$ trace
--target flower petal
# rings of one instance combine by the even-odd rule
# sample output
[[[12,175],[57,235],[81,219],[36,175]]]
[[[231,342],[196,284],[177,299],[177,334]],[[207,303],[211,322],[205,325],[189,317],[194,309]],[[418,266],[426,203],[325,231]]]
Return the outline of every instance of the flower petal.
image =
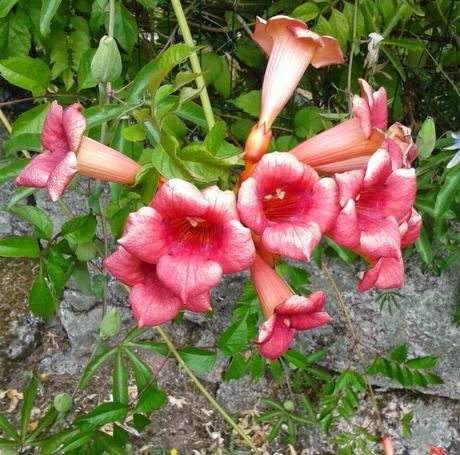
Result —
[[[364,216],[360,216],[359,222],[361,229],[361,237],[360,241],[361,247],[364,251],[367,258],[379,258],[385,256],[398,258],[400,256],[401,240],[398,223],[395,218],[391,216],[386,218]]]
[[[383,184],[392,171],[392,162],[389,154],[386,150],[382,149],[378,149],[370,158],[367,167],[364,179],[364,187],[368,188],[374,186]]]
[[[336,221],[340,208],[338,201],[338,188],[336,182],[331,178],[322,178],[314,185],[309,203],[309,208],[307,214],[308,219],[317,224],[322,232],[323,233],[330,229],[334,222]]]
[[[332,320],[331,316],[328,313],[319,311],[321,312],[317,312],[306,314],[295,314],[290,317],[290,325],[293,329],[300,330],[308,330],[319,327],[328,323]]]
[[[41,140],[45,149],[52,151],[57,154],[61,155],[61,159],[70,150],[65,131],[62,124],[62,120],[63,110],[57,101],[53,101],[50,106],[41,133]]]
[[[324,292],[320,291],[316,291],[307,297],[304,296],[294,295],[284,302],[276,307],[275,311],[278,315],[289,316],[296,314],[304,314],[316,312],[321,310],[325,304],[325,300],[326,298]]]
[[[309,261],[313,250],[319,242],[322,234],[319,226],[314,222],[310,222],[303,225],[297,225],[293,223],[274,223],[266,228],[262,235],[262,241],[265,247],[270,251],[294,259],[303,259]]]
[[[236,206],[236,199],[234,191],[223,191],[214,185],[201,190],[201,193],[205,200],[208,202],[209,206],[206,218],[210,221],[221,223],[228,220],[238,220],[238,214]]]
[[[317,48],[311,63],[315,68],[321,68],[333,64],[343,64],[344,62],[343,54],[338,43],[337,39],[329,36],[321,36],[322,46],[318,47]]]
[[[381,202],[382,212],[384,216],[392,215],[398,220],[404,218],[407,214],[411,212],[416,193],[416,178],[415,171],[412,167],[411,169],[399,169],[390,174],[390,175],[385,182],[385,185],[380,192],[379,195]]]
[[[133,286],[143,281],[145,277],[146,273],[148,273],[149,266],[130,253],[124,248],[121,246],[104,261],[105,268],[120,281],[128,286]]]
[[[191,297],[186,300],[183,305],[186,310],[193,312],[208,312],[212,310],[210,303],[210,292],[204,292],[204,293]]]
[[[53,170],[59,163],[62,158],[62,156],[57,153],[46,151],[34,157],[20,173],[15,182],[18,185],[41,188],[46,187],[47,182]]]
[[[402,234],[401,243],[401,248],[407,247],[415,242],[419,236],[422,224],[422,219],[419,213],[414,209],[412,209],[411,216],[407,223],[407,227],[406,231]]]
[[[50,197],[53,201],[57,201],[62,195],[69,184],[78,171],[77,164],[77,159],[74,152],[68,152],[65,156],[58,164],[51,173],[46,186]]]
[[[184,303],[191,297],[207,292],[217,284],[222,275],[222,268],[217,262],[204,260],[200,255],[184,254],[176,256],[166,255],[162,256],[159,261],[157,267],[157,273],[160,280],[178,296]]]
[[[347,204],[350,199],[355,199],[361,190],[364,178],[365,172],[364,168],[335,175],[335,180],[338,186],[339,192],[339,204],[343,207]]]
[[[327,235],[332,238],[332,240],[338,244],[347,248],[355,248],[359,246],[361,233],[358,221],[358,217],[354,200],[350,198],[348,202],[339,214],[334,225]]]
[[[128,300],[131,306],[134,316],[137,321],[139,327],[150,326],[155,326],[169,321],[176,317],[181,307],[180,299],[171,292],[158,278],[152,268],[152,271],[144,282],[135,285],[130,292]]]
[[[63,110],[62,117],[62,125],[65,132],[66,137],[69,150],[76,152],[78,149],[84,132],[87,127],[87,123],[85,117],[81,114],[82,106],[76,103],[71,105],[70,105]]]
[[[242,226],[240,222],[236,220],[232,220],[225,224],[222,229],[221,239],[214,254],[211,258],[220,264],[224,273],[234,273],[242,271],[249,267],[253,262],[255,258],[255,249],[250,230]]]
[[[123,236],[118,241],[124,248],[141,260],[148,263],[155,264],[163,254],[167,254],[169,247],[169,238],[163,224],[161,215],[154,209],[150,207],[143,207],[136,212],[131,213],[128,218]]]
[[[279,318],[275,313],[271,318],[266,321],[261,328],[260,334],[257,343],[259,346],[260,354],[270,360],[274,360],[284,354],[288,349],[293,339],[295,332],[295,330],[285,325],[280,317]]]
[[[267,225],[267,220],[263,210],[263,205],[260,194],[259,195],[258,183],[252,176],[242,183],[238,196],[238,203],[237,205],[240,218],[243,224],[249,227],[258,234],[261,234]]]
[[[180,179],[175,178],[168,181],[160,187],[150,205],[159,212],[160,212],[163,218],[171,219],[183,217],[199,217],[205,214],[208,209],[209,205],[200,192],[195,186],[190,183]]]
[[[378,261],[369,271],[365,272],[362,280],[359,284],[358,288],[361,293],[373,287],[382,289],[391,288],[400,288],[403,286],[404,278],[404,266],[401,258],[397,259],[393,258],[382,257]]]

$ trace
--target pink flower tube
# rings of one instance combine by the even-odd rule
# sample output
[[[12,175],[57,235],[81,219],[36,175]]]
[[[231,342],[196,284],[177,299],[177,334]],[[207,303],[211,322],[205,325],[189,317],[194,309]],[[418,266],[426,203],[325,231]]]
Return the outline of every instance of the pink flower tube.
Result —
[[[431,444],[429,455],[448,455],[446,451],[445,451],[441,448],[433,444],[432,446]]]
[[[296,330],[308,330],[327,324],[331,319],[327,313],[322,311],[325,303],[325,294],[321,291],[314,292],[308,297],[295,295],[283,279],[258,254],[251,268],[251,277],[261,304],[262,309],[268,320],[262,325],[257,342],[261,355],[271,360],[278,358],[286,352],[294,337]]]
[[[129,215],[123,238],[118,241],[122,247],[105,261],[106,268],[121,281],[132,287],[129,299],[139,325],[156,325],[174,318],[182,307],[190,311],[210,311],[209,296],[210,290],[217,284],[223,274],[239,272],[249,267],[254,260],[255,250],[249,229],[242,226],[238,219],[234,194],[230,191],[222,191],[215,186],[200,191],[189,182],[173,178],[160,187],[149,207],[144,207]]]
[[[30,187],[47,188],[49,196],[53,201],[58,200],[77,173],[94,178],[129,185],[134,184],[136,175],[140,168],[139,164],[117,151],[83,135],[87,125],[86,120],[81,113],[82,107],[78,104],[73,104],[63,109],[55,100],[51,105],[44,123],[41,138],[45,151],[32,159],[19,175],[16,180],[16,184]]]
[[[271,137],[270,128],[278,115],[294,92],[302,76],[310,63],[317,68],[333,64],[340,64],[344,62],[342,53],[336,39],[328,36],[321,36],[309,30],[307,25],[300,20],[281,15],[272,17],[267,21],[257,17],[253,39],[269,57],[263,83],[261,111],[259,121],[251,132],[245,147],[245,157],[248,161],[257,162],[267,149]]]
[[[370,156],[382,145],[387,127],[387,98],[384,87],[375,92],[366,81],[360,78],[361,97],[355,96],[353,100],[353,118],[323,132],[303,142],[290,151],[300,161],[311,166],[320,173],[331,174],[365,167]]]
[[[261,237],[261,242],[267,250],[295,259],[304,259],[309,260],[312,251],[319,242],[323,233],[330,229],[335,221],[339,211],[337,186],[332,178],[320,178],[312,168],[299,162],[294,156],[288,153],[273,152],[264,156],[254,169],[252,176],[242,183],[238,197],[238,209],[242,223],[250,228]]]
[[[394,163],[389,152],[381,148],[370,157],[367,168],[335,175],[339,190],[339,202],[342,209],[333,228],[327,234],[337,243],[356,252],[368,261],[373,266],[364,275],[358,289],[362,292],[372,287],[383,288],[400,288],[403,284],[404,271],[401,253],[401,248],[414,242],[419,235],[421,223],[421,218],[413,208],[416,190],[416,179],[414,169],[398,168],[393,170]]]

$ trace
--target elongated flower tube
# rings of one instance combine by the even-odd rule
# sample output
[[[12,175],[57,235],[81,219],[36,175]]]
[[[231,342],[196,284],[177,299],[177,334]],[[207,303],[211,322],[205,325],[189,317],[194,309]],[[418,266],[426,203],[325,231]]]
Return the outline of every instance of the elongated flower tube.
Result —
[[[41,140],[45,151],[32,159],[19,175],[16,180],[16,184],[30,187],[47,188],[49,196],[53,201],[58,200],[76,174],[128,185],[134,184],[136,175],[140,168],[139,164],[121,153],[90,138],[83,135],[87,125],[86,120],[81,113],[82,107],[78,104],[73,104],[63,109],[55,100],[50,107],[41,134]]]
[[[303,142],[290,151],[300,161],[309,165],[322,174],[331,174],[339,172],[344,172],[364,167],[372,154],[383,144],[387,127],[387,98],[384,87],[375,92],[365,80],[360,79],[359,83],[361,87],[361,97],[355,96],[353,100],[353,118],[337,125]]]
[[[382,444],[384,451],[384,455],[394,455],[395,452],[394,451],[393,445],[390,437],[388,436],[383,436],[382,439]]]
[[[344,62],[342,53],[336,39],[329,36],[321,36],[311,31],[305,23],[300,20],[281,15],[272,17],[267,21],[257,17],[253,39],[269,57],[264,79],[262,91],[262,104],[259,122],[268,131],[276,118],[292,95],[306,69],[310,63],[317,68],[333,64],[340,64]]]
[[[267,321],[263,324],[256,342],[259,346],[261,355],[271,360],[275,359],[284,354],[289,347],[294,337],[296,330],[309,330],[328,323],[331,319],[327,313],[322,311],[325,303],[325,294],[321,291],[316,291],[308,297],[295,295],[284,280],[257,254],[251,269],[251,277]]]
[[[441,448],[433,444],[430,446],[430,450],[429,455],[448,455],[446,451],[445,451]]]
[[[334,180],[330,178],[319,178],[318,174],[310,167],[301,163],[292,155],[288,153],[273,152],[264,156],[254,169],[252,176],[242,183],[238,197],[238,209],[242,223],[250,228],[261,237],[262,244],[268,251],[295,259],[310,259],[311,252],[321,239],[322,234],[332,227],[340,210],[338,203],[338,191]]]
[[[328,234],[335,242],[358,253],[372,265],[371,269],[365,273],[359,286],[361,292],[373,287],[384,288],[402,288],[404,272],[400,248],[414,242],[420,231],[421,219],[413,207],[416,190],[416,179],[414,169],[401,168],[394,170],[390,153],[384,149],[379,149],[370,159],[366,168],[335,175],[339,190],[339,202],[342,209],[335,224]]]
[[[118,242],[124,249],[138,260],[155,266],[155,274],[162,286],[168,289],[181,305],[187,308],[191,307],[209,308],[209,292],[218,282],[223,274],[238,272],[248,268],[254,259],[255,250],[250,231],[239,223],[236,207],[235,196],[232,191],[222,191],[215,186],[200,191],[190,183],[179,179],[172,179],[163,184],[157,192],[149,207],[144,207],[129,215],[124,234]],[[156,293],[155,288],[148,292]]]

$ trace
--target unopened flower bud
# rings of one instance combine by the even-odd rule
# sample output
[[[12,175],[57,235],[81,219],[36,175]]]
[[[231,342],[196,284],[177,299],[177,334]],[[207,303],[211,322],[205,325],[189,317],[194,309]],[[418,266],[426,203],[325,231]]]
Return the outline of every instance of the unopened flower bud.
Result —
[[[100,326],[100,334],[102,338],[110,338],[116,335],[120,331],[121,325],[121,318],[119,314],[116,309],[112,308],[106,314],[102,320]]]
[[[244,156],[245,160],[254,163],[258,162],[262,157],[267,150],[269,146],[272,135],[271,130],[265,131],[265,123],[257,123],[251,130],[245,144],[244,152]]]
[[[54,399],[54,405],[55,409],[59,412],[66,412],[70,410],[72,408],[73,402],[72,397],[67,393],[64,392],[57,394]]]
[[[104,35],[101,39],[97,50],[91,62],[91,71],[94,78],[99,82],[111,82],[115,80],[120,76],[122,69],[122,63],[117,44],[114,38]]]

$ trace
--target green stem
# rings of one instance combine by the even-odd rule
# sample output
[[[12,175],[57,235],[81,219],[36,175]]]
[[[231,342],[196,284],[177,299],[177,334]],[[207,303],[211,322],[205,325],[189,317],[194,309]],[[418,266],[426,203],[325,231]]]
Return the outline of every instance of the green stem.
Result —
[[[253,442],[219,404],[211,395],[195,375],[188,367],[165,332],[159,326],[155,326],[156,329],[165,342],[171,352],[181,366],[203,395],[222,416],[235,430],[247,444],[256,454],[260,455],[260,452]]]
[[[201,90],[200,95],[201,102],[209,129],[210,129],[215,125],[215,121],[208,93],[206,87],[204,79],[202,75],[202,71],[198,57],[195,51],[190,55],[190,61],[193,72],[199,75],[196,80],[197,87]],[[194,43],[191,34],[180,0],[171,0],[171,1],[177,20],[180,29],[185,43],[189,46],[194,47]]]
[[[69,207],[62,199],[63,198],[59,198],[58,201],[59,204],[65,213],[68,218],[71,219],[75,217],[75,216]]]

